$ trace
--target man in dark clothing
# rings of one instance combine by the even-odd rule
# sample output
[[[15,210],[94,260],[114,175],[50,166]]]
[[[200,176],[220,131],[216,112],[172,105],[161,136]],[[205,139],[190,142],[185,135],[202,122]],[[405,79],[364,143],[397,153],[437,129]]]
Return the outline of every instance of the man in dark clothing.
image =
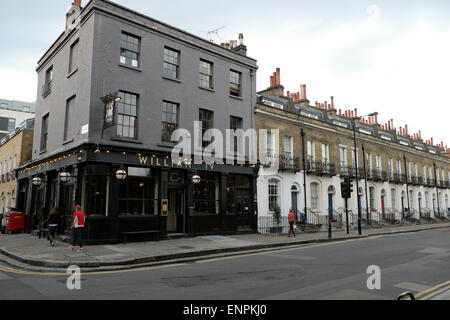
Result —
[[[53,208],[44,224],[48,224],[49,234],[49,241],[51,246],[55,246],[56,240],[55,242],[55,237],[58,226],[60,223],[60,212],[58,208]]]

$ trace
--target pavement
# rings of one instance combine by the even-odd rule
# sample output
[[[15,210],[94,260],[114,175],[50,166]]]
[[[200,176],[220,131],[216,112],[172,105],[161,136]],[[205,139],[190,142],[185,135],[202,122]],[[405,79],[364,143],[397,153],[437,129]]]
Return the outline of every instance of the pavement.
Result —
[[[51,247],[46,239],[40,239],[36,236],[24,233],[9,235],[0,234],[0,261],[17,268],[37,272],[66,272],[67,267],[75,265],[80,267],[82,271],[112,271],[167,264],[183,263],[231,255],[239,255],[250,252],[269,250],[289,246],[295,246],[334,241],[340,241],[384,235],[423,231],[426,230],[450,228],[450,222],[443,222],[412,225],[391,225],[380,228],[364,228],[360,237],[355,229],[351,229],[350,234],[343,230],[339,231],[333,231],[332,239],[328,239],[328,232],[305,233],[299,232],[295,238],[282,235],[249,234],[226,236],[215,235],[148,242],[140,242],[123,244],[85,246],[83,254],[70,250],[69,244],[62,242],[57,242],[55,247]]]

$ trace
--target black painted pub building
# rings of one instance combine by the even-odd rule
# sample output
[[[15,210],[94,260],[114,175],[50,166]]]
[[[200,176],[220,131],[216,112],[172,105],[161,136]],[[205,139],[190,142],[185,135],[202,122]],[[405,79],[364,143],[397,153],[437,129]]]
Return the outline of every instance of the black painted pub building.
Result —
[[[173,163],[168,155],[141,153],[137,151],[115,150],[92,145],[86,145],[74,150],[19,168],[17,173],[19,182],[18,205],[27,214],[26,228],[29,232],[38,228],[41,219],[45,217],[53,207],[59,207],[62,213],[64,223],[60,227],[59,233],[69,235],[71,219],[76,204],[80,204],[87,216],[84,237],[87,243],[92,244],[115,243],[120,242],[122,233],[138,231],[160,231],[162,240],[174,234],[184,234],[189,236],[213,234],[235,234],[241,232],[252,232],[256,230],[257,220],[256,187],[257,167],[252,165],[195,164],[185,159]],[[197,184],[193,182],[193,176],[199,176],[201,180]],[[126,177],[118,177],[118,172],[126,172]],[[36,178],[39,178],[40,184],[35,185]],[[66,181],[60,178],[66,174]],[[40,217],[41,211],[44,217]]]

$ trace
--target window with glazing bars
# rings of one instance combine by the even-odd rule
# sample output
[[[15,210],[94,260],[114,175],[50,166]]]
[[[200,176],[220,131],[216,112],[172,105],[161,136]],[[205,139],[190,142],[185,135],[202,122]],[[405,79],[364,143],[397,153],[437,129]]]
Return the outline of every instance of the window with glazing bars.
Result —
[[[178,79],[179,62],[179,58],[180,54],[179,52],[172,49],[166,47],[165,49],[164,47],[164,56],[163,75],[166,77],[174,79]]]
[[[241,136],[240,136],[235,132],[237,131],[235,130],[243,129],[243,119],[239,117],[230,116],[230,129],[234,131],[235,131],[234,135],[233,136],[234,152],[236,153],[242,149],[240,145],[242,141],[241,140]]]
[[[140,42],[140,38],[125,33],[121,33],[121,48],[120,63],[126,65],[137,68],[139,67]]]
[[[230,95],[238,97],[240,97],[241,93],[241,73],[240,73],[236,71],[230,70]]]
[[[199,73],[199,83],[200,87],[206,88],[209,89],[213,89],[213,64],[209,62],[202,60],[200,60]]]
[[[45,151],[47,147],[48,128],[48,124],[49,114],[48,114],[42,118],[42,122],[41,137],[41,151]]]
[[[207,136],[205,136],[206,131],[212,128],[213,122],[212,124],[213,118],[213,112],[208,110],[200,109],[199,116],[199,120],[202,124],[202,131],[201,133],[204,140],[203,141],[202,146],[203,148],[207,147],[210,143],[210,141],[209,141],[211,137]]]
[[[173,103],[165,101],[163,101],[162,106],[162,141],[167,142],[171,142],[171,138],[173,133],[178,127],[178,104]]]
[[[134,139],[137,138],[137,117],[138,97],[136,94],[128,93],[120,91],[119,93],[120,101],[117,102],[117,113],[118,111],[117,120],[117,135],[121,137],[130,138]]]

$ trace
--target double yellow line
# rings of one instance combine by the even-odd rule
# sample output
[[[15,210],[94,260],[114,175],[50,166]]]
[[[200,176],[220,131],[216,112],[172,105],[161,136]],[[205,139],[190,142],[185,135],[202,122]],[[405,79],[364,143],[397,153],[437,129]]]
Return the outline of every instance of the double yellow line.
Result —
[[[449,290],[450,290],[450,281],[448,281],[428,289],[416,295],[415,298],[418,300],[428,300],[440,294]]]
[[[81,276],[93,275],[97,275],[114,274],[121,273],[136,272],[150,270],[154,270],[168,268],[181,266],[186,264],[170,264],[168,265],[156,266],[122,270],[110,271],[86,272],[81,272]],[[34,276],[56,276],[67,277],[72,275],[72,273],[67,273],[63,272],[57,273],[32,272],[19,270],[0,265],[0,271],[3,271],[7,273]]]

